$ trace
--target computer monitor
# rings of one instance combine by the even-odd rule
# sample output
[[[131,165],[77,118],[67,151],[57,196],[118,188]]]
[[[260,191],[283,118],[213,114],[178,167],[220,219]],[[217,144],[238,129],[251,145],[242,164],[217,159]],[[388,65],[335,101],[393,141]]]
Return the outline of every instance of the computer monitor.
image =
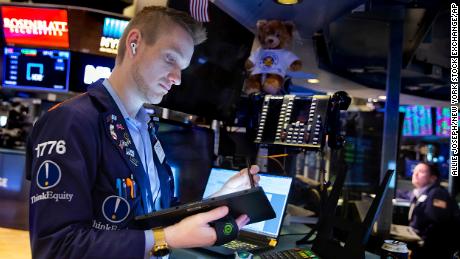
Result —
[[[276,218],[269,220],[247,225],[242,228],[243,230],[260,234],[263,234],[274,238],[278,237],[283,218],[282,216],[285,210],[292,181],[291,177],[271,175],[267,174],[259,174],[260,176],[259,186],[263,188],[276,214]],[[203,198],[207,198],[219,190],[227,180],[239,171],[219,168],[212,168],[204,193]]]
[[[448,107],[436,107],[436,136],[445,137],[450,137],[451,118],[450,113],[450,108]]]
[[[342,168],[342,164],[346,164],[347,168],[346,179],[344,185],[345,189],[355,193],[365,192],[374,193],[380,182],[380,174],[381,158],[383,135],[384,121],[385,113],[375,111],[371,112],[358,112],[348,111],[341,114],[341,121],[345,134],[345,144],[343,148],[332,153],[331,160],[336,162],[331,163],[330,172],[336,175],[341,173]],[[404,116],[400,113],[398,127],[398,142],[399,142],[401,130]],[[354,197],[360,198],[360,195]]]
[[[119,42],[124,30],[128,24],[129,20],[122,19],[111,17],[105,17],[103,27],[102,34],[99,51],[102,52],[114,54],[117,54],[118,50]]]
[[[113,68],[115,64],[115,58],[77,52],[72,52],[72,64],[70,74],[70,81],[69,90],[73,92],[86,92],[89,85],[93,83],[102,78],[108,78],[111,74]]]
[[[24,176],[25,172],[25,155],[23,152],[14,150],[2,150],[0,153],[0,199],[7,197],[25,197],[27,192],[25,184],[26,181]]]
[[[433,123],[431,107],[427,106],[415,105],[413,106],[401,106],[399,110],[405,113],[403,127],[402,136],[433,136]]]
[[[4,88],[20,90],[33,90],[55,92],[68,92],[70,55],[70,51],[31,48],[9,47],[5,47],[3,59],[3,79],[2,84]]]
[[[179,198],[181,203],[185,203],[200,200],[204,191],[205,185],[210,172],[214,157],[214,134],[211,129],[169,120],[161,119],[159,123],[158,137],[165,152],[166,158],[172,169],[175,181],[175,193]]]

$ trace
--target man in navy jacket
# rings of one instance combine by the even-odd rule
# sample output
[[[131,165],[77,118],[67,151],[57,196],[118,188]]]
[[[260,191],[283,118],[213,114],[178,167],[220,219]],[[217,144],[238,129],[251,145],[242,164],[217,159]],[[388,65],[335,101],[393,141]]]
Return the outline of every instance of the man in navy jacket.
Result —
[[[412,195],[412,200],[409,212],[409,220],[410,225],[414,230],[424,241],[422,246],[414,251],[412,258],[451,258],[455,250],[459,249],[460,239],[458,236],[460,218],[460,214],[458,206],[454,199],[452,199],[446,189],[439,185],[439,173],[433,165],[425,163],[420,163],[413,169],[412,182],[415,188]]]
[[[121,39],[115,67],[109,79],[99,81],[89,87],[88,92],[64,102],[50,109],[35,125],[27,143],[27,174],[31,181],[30,202],[30,233],[33,258],[145,258],[151,256],[150,251],[162,251],[159,242],[173,248],[199,247],[212,245],[216,240],[216,231],[207,223],[224,217],[228,212],[228,207],[223,207],[189,217],[176,224],[157,230],[137,230],[134,217],[167,207],[174,203],[174,180],[160,143],[155,134],[155,129],[146,112],[142,107],[145,102],[157,104],[173,85],[180,85],[181,71],[189,65],[195,45],[205,40],[205,32],[201,25],[184,13],[161,7],[147,7],[135,16],[126,28]],[[223,194],[248,188],[250,184],[246,168],[230,179],[218,193]],[[245,214],[236,219],[239,229],[250,221]],[[255,181],[259,181],[257,165],[249,169]]]

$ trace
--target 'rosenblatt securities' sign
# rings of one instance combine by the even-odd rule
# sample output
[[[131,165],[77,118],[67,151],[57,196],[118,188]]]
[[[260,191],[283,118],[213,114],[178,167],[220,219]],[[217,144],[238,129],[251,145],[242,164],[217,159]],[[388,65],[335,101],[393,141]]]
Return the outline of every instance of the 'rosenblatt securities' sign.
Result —
[[[99,51],[108,53],[117,54],[118,47],[119,41],[122,35],[124,30],[128,24],[128,21],[106,17],[104,21],[102,36],[101,38]]]
[[[8,6],[2,6],[3,28],[6,44],[16,44],[34,46],[68,48],[69,44],[68,27],[67,10],[22,7]]]

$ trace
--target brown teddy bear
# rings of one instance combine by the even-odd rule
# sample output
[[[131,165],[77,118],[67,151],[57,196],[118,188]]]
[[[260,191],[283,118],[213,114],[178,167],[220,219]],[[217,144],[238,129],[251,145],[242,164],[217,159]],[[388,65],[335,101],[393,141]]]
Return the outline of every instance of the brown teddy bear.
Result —
[[[257,36],[260,43],[261,47],[251,54],[245,65],[247,71],[251,73],[246,81],[244,93],[248,94],[260,92],[263,88],[264,92],[271,94],[279,94],[283,84],[285,75],[287,70],[297,71],[301,69],[302,64],[299,58],[294,54],[285,48],[289,45],[293,36],[294,25],[290,22],[284,22],[277,20],[259,20],[257,23]]]

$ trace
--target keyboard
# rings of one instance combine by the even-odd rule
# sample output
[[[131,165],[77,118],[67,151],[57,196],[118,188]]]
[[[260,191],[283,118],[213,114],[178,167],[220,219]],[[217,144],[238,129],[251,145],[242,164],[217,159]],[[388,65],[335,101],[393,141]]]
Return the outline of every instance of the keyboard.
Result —
[[[282,251],[272,251],[259,255],[261,259],[313,259],[319,259],[319,257],[310,250],[306,249],[292,248],[294,249],[290,249]]]
[[[234,240],[221,246],[223,246],[230,249],[238,251],[245,250],[253,250],[257,248],[258,248],[258,246],[254,244],[253,244],[238,240]]]

